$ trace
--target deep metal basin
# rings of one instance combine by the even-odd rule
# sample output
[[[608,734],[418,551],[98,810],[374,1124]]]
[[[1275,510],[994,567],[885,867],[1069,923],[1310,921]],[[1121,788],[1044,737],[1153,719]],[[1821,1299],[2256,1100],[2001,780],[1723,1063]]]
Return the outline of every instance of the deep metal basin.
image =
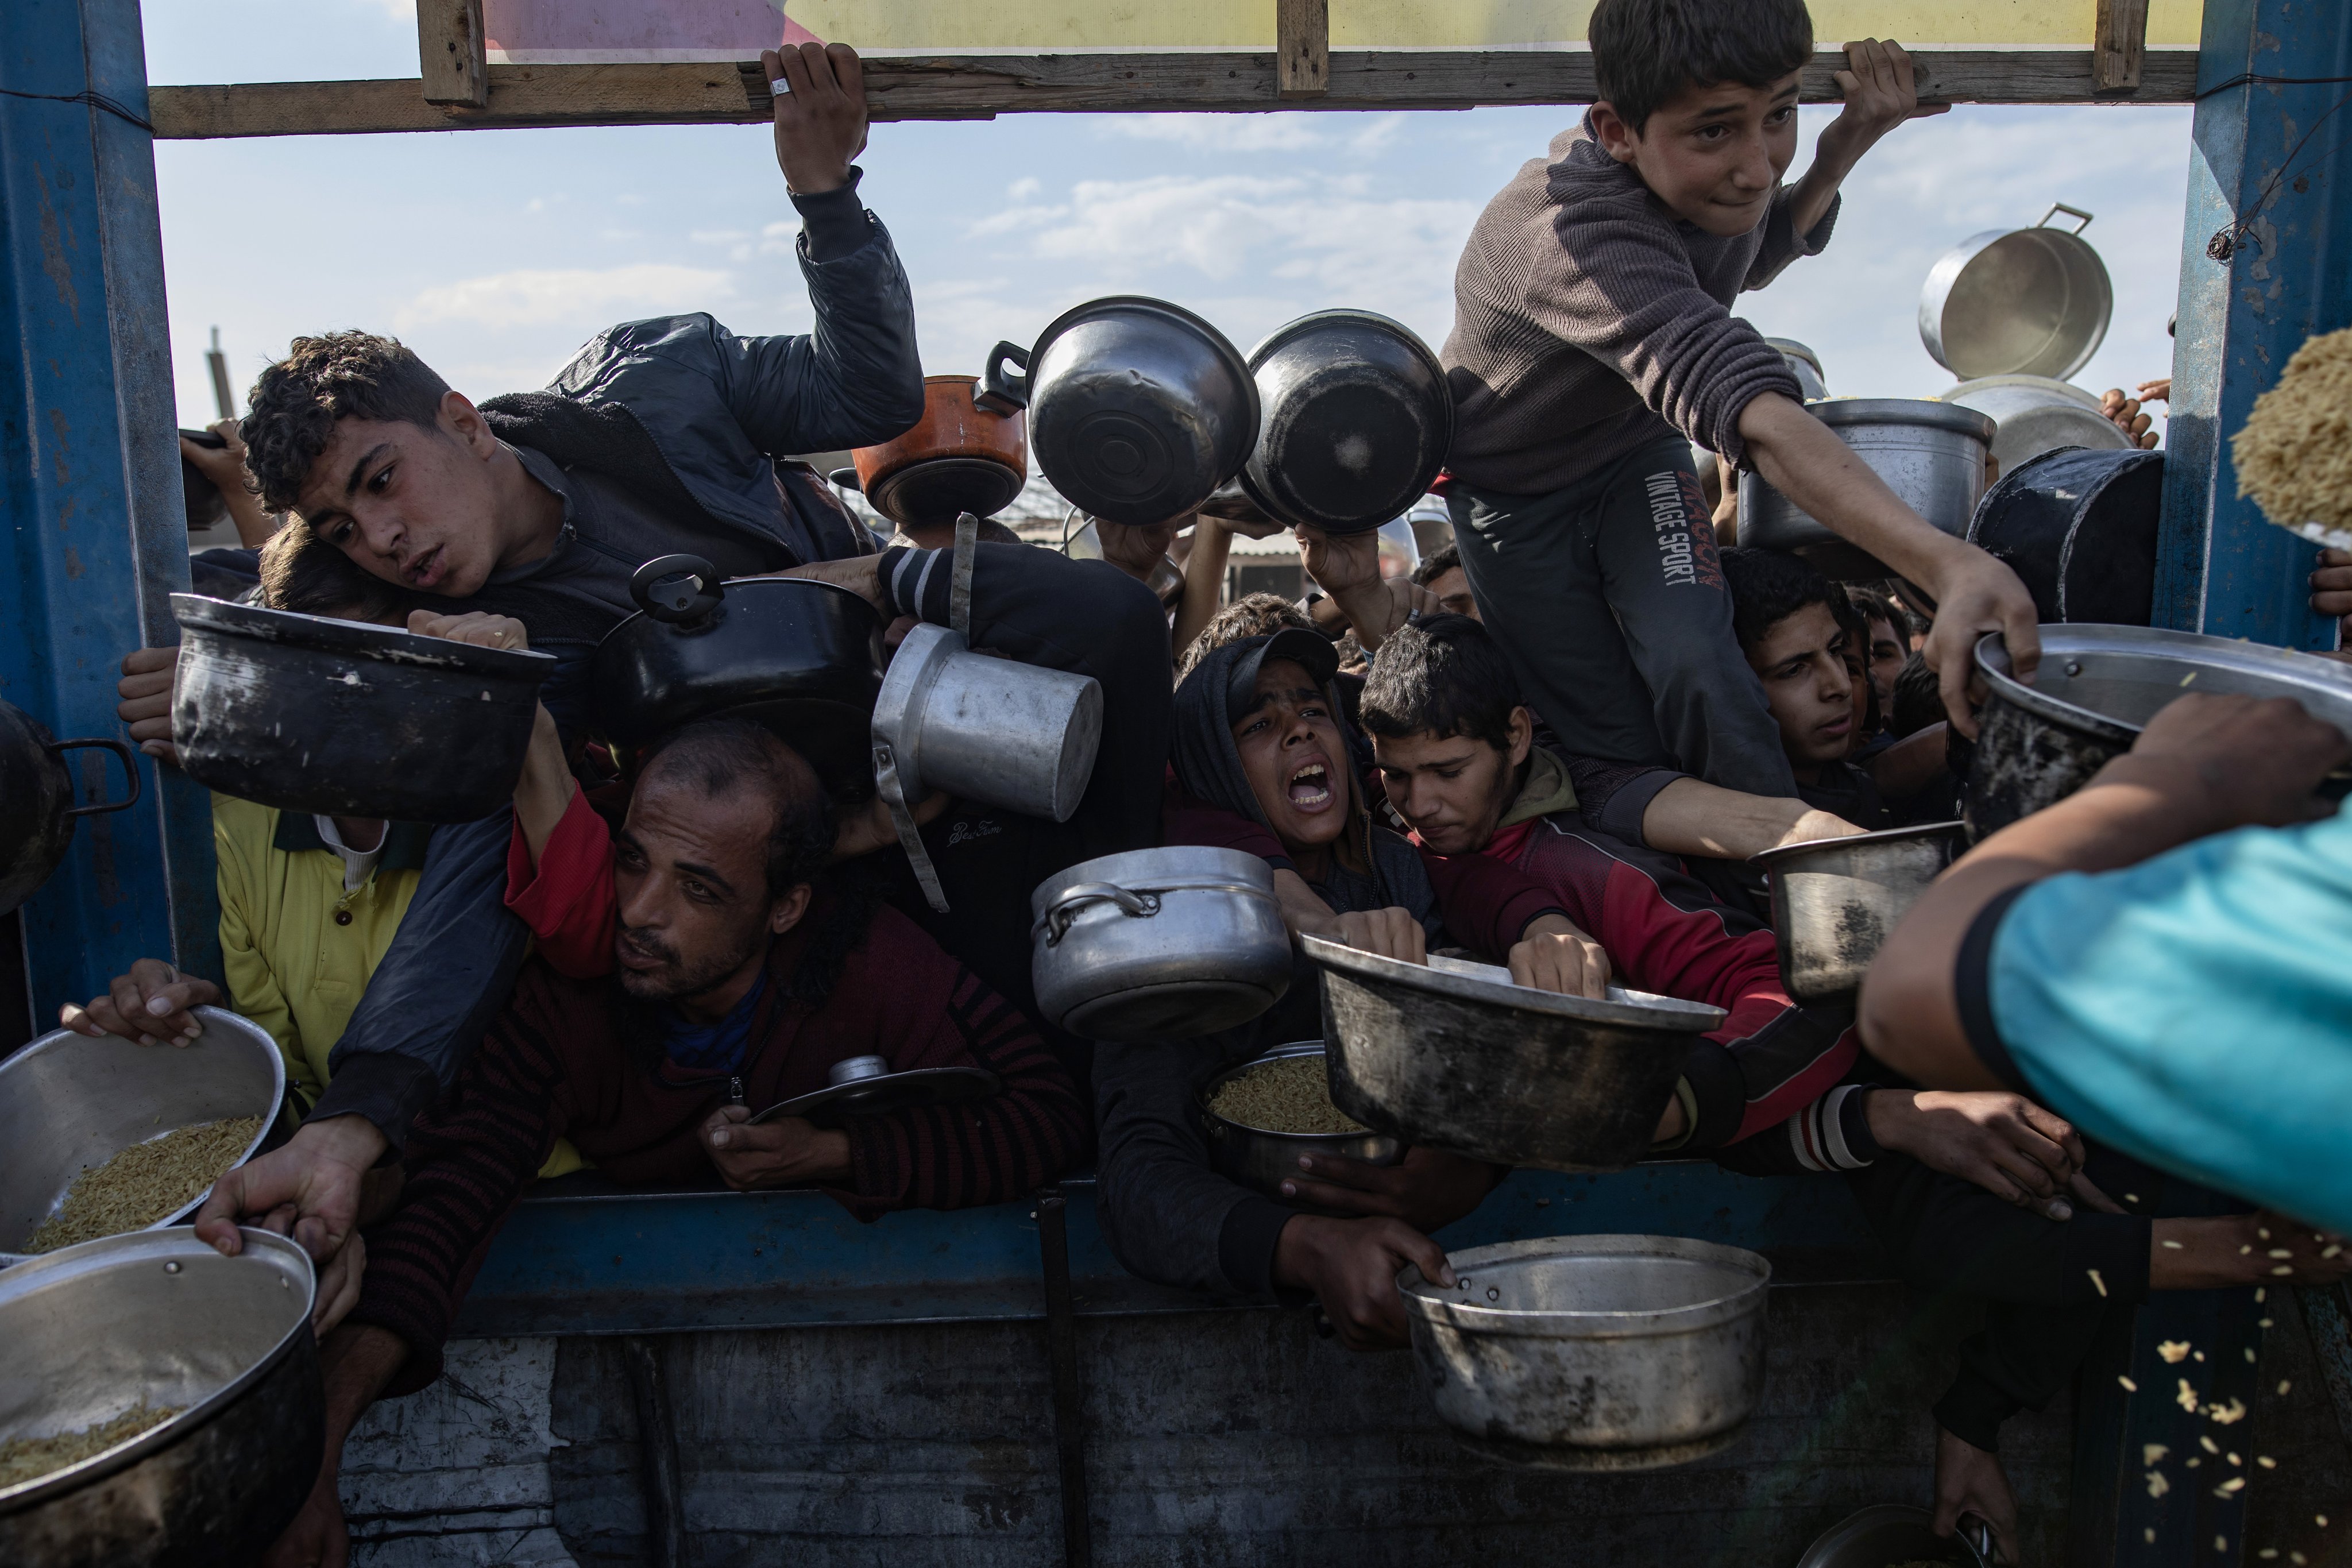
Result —
[[[1304,937],[1305,952],[1320,966],[1332,1101],[1358,1121],[1404,1139],[1491,1162],[1571,1172],[1612,1171],[1631,1165],[1647,1151],[1696,1035],[1717,1026],[1727,1015],[1717,1007],[1612,987],[1608,1001],[1566,996],[1514,985],[1501,968],[1433,957],[1426,968],[1317,938]]]
[[[2263,645],[2148,627],[2086,625],[2042,626],[2042,658],[2031,687],[2012,679],[2005,642],[1995,633],[1977,644],[1976,659],[1989,688],[1963,816],[1972,843],[2072,794],[2109,761],[2129,750],[2143,727],[2165,706],[2191,692],[2294,698],[2311,714],[2352,735],[2352,665]]]
[[[1908,506],[1932,525],[1957,537],[1964,534],[1985,483],[1986,457],[1997,431],[1993,420],[1969,408],[1926,399],[1836,399],[1806,405]],[[1843,580],[1876,579],[1892,574],[1884,564],[1832,531],[1748,469],[1739,479],[1739,542],[1745,546],[1783,550],[1801,555],[1827,576]]]
[[[1784,988],[1797,1001],[1809,1002],[1849,994],[1857,990],[1873,959],[1898,921],[1956,856],[1961,845],[1961,824],[1955,821],[1784,846],[1758,855],[1752,861],[1769,873],[1773,921]]]
[[[23,1243],[50,1215],[77,1174],[134,1145],[180,1127],[232,1118],[260,1117],[262,1126],[237,1162],[250,1158],[268,1134],[285,1090],[284,1060],[276,1042],[258,1026],[222,1008],[195,1008],[204,1027],[194,1045],[144,1047],[116,1036],[93,1039],[62,1028],[42,1037],[0,1064],[0,1266],[17,1261]],[[195,1209],[201,1196],[149,1228],[173,1225]]]
[[[1260,1016],[1289,989],[1292,951],[1266,862],[1253,854],[1203,847],[1168,847],[1102,857],[1069,867],[1032,891],[1033,980],[1041,1011],[1057,1026],[1087,1039],[1123,1041],[1204,1035]]]
[[[0,1563],[21,1568],[246,1568],[291,1519],[315,1479],[324,1447],[320,1377],[310,1318],[314,1285],[309,1257],[287,1238],[247,1228],[242,1255],[228,1258],[180,1228],[100,1238],[0,1272],[0,1438],[41,1436],[87,1429],[139,1405],[184,1407],[180,1414],[127,1443],[0,1493]]]
[[[1923,285],[1917,322],[1923,345],[1935,359],[1963,379],[2021,374],[2064,379],[2087,363],[2103,340],[2113,312],[2113,286],[2097,251],[2079,235],[2093,218],[2088,212],[2054,203],[2034,227],[1989,230],[1973,235],[1937,258]],[[2062,211],[2081,220],[2073,232],[2046,226]]]
[[[1414,1356],[1440,1417],[1473,1449],[1507,1462],[1574,1469],[1647,1469],[1685,1462],[1728,1447],[1760,1399],[1765,1376],[1765,1313],[1770,1267],[1761,1256],[1739,1248],[1677,1237],[1606,1235],[1549,1237],[1473,1248],[1449,1256],[1456,1288],[1442,1289],[1410,1267],[1399,1278]]]
[[[1423,495],[1443,465],[1454,434],[1454,410],[1443,365],[1434,353],[1402,322],[1360,309],[1313,312],[1280,327],[1248,356],[1263,411],[1255,447],[1239,476],[1241,485],[1266,511],[1295,526],[1305,523],[1333,532],[1366,531],[1401,516]]]
[[[1279,1199],[1281,1182],[1298,1176],[1297,1159],[1303,1155],[1341,1156],[1384,1167],[1402,1160],[1406,1146],[1397,1138],[1377,1131],[1351,1133],[1299,1133],[1268,1131],[1229,1120],[1208,1108],[1223,1086],[1265,1062],[1307,1058],[1323,1063],[1328,1053],[1325,1043],[1317,1039],[1280,1045],[1214,1076],[1201,1092],[1202,1113],[1213,1168],[1234,1181]]]

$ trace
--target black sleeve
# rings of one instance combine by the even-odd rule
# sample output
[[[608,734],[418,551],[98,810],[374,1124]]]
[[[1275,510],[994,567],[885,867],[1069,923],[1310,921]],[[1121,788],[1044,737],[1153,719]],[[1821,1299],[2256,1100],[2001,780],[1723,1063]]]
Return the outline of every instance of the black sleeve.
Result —
[[[2027,883],[2005,891],[1989,902],[1974,919],[1961,944],[1956,963],[1955,992],[1960,1022],[1970,1047],[1985,1068],[2011,1089],[2022,1094],[2031,1092],[1999,1033],[1990,996],[1990,962],[1998,928],[2015,900],[2034,884]]]
[[[863,171],[853,165],[848,182],[834,190],[811,195],[790,194],[790,199],[802,216],[803,239],[810,260],[823,263],[845,256],[863,246],[870,235],[866,214],[856,194]]]

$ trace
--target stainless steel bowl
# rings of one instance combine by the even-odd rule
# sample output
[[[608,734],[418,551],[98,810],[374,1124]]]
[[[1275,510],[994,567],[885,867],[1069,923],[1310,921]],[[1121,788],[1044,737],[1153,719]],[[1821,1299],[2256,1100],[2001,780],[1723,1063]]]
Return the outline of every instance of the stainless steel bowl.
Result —
[[[1268,1010],[1287,990],[1291,980],[1291,948],[1266,862],[1244,852],[1202,847],[1171,847],[1121,853],[1079,863],[1042,882],[1032,893],[1033,980],[1040,1008],[1057,1026],[1087,1039],[1126,1041],[1203,1035],[1247,1022]]]
[[[1301,1155],[1343,1156],[1382,1166],[1396,1164],[1404,1157],[1405,1144],[1395,1137],[1376,1131],[1351,1133],[1292,1133],[1256,1128],[1223,1117],[1210,1109],[1210,1103],[1223,1085],[1266,1062],[1307,1058],[1323,1062],[1328,1052],[1324,1041],[1300,1041],[1278,1046],[1214,1076],[1201,1092],[1202,1112],[1213,1168],[1234,1181],[1279,1199],[1281,1182],[1299,1175],[1297,1161]]]
[[[2007,476],[2038,455],[2067,447],[2106,451],[2132,449],[2134,442],[2104,414],[2100,400],[2085,390],[2053,377],[2034,375],[1998,375],[1964,382],[1941,393],[1939,401],[1972,409],[1994,420],[1997,427],[1990,449],[2000,475]]]
[[[58,1251],[0,1274],[0,1439],[84,1431],[141,1404],[185,1408],[140,1436],[71,1466],[0,1491],[0,1560],[16,1568],[240,1568],[255,1560],[296,1512],[315,1480],[324,1445],[320,1370],[310,1320],[315,1282],[308,1255],[287,1238],[247,1228],[241,1256],[226,1258],[183,1228],[112,1237]]]
[[[256,1024],[221,1008],[195,1008],[204,1027],[194,1045],[144,1047],[115,1036],[94,1039],[63,1029],[44,1036],[0,1064],[0,1267],[19,1260],[23,1243],[50,1216],[77,1175],[130,1147],[180,1127],[233,1118],[259,1116],[263,1126],[236,1163],[251,1158],[268,1131],[286,1088],[284,1061],[276,1042]],[[148,1228],[160,1229],[193,1213],[201,1197]]]
[[[1802,1003],[1853,994],[1893,927],[1956,856],[1961,844],[1961,824],[1955,821],[1784,846],[1755,856],[1752,862],[1768,872],[1781,978],[1790,996]]]
[[[2093,215],[2055,203],[2032,228],[1981,230],[1945,253],[1934,265],[1923,285],[1917,321],[1921,339],[1931,356],[1963,380],[2021,373],[2064,379],[2087,363],[2105,337],[2113,310],[2112,282],[2095,249],[2079,237]],[[2062,211],[2081,220],[2073,232],[2046,226]]]
[[[1443,1289],[1410,1267],[1399,1277],[1415,1359],[1441,1418],[1474,1450],[1505,1462],[1565,1469],[1644,1469],[1685,1463],[1729,1447],[1760,1399],[1765,1375],[1765,1317],[1770,1267],[1761,1256],[1738,1248],[1679,1237],[1606,1235],[1549,1237],[1475,1247],[1449,1256],[1457,1286]]]
[[[2147,722],[2178,698],[2194,692],[2294,698],[2311,714],[2352,735],[2352,665],[2248,642],[2148,627],[2069,624],[2042,626],[2042,658],[2031,687],[2013,679],[2004,640],[1990,633],[1977,645],[1976,659],[1989,687],[1963,816],[1971,843],[2072,794],[2109,761],[2129,750]]]
[[[1903,501],[1932,525],[1957,537],[1964,535],[1985,483],[1986,458],[1997,431],[1993,420],[1972,409],[1926,399],[1840,399],[1807,405]],[[1845,581],[1890,576],[1888,568],[1810,516],[1749,469],[1740,478],[1738,538],[1741,545],[1788,551],[1802,556],[1826,575]]]
[[[1323,1008],[1333,1103],[1356,1121],[1409,1141],[1499,1163],[1584,1173],[1624,1169],[1646,1153],[1696,1035],[1717,1026],[1727,1015],[1717,1007],[1612,987],[1607,1001],[1572,997],[1515,985],[1505,969],[1433,957],[1426,968],[1307,936],[1305,952],[1322,970]]]

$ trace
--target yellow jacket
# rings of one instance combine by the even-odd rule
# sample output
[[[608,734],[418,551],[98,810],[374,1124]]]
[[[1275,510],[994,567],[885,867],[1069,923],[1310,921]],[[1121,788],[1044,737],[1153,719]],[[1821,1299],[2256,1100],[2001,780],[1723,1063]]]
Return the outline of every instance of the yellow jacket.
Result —
[[[331,1076],[329,1058],[395,932],[417,886],[430,828],[416,824],[391,824],[381,860],[360,889],[344,890],[344,860],[325,845],[310,816],[215,794],[213,805],[224,969],[233,1009],[267,1030],[281,1047],[296,1107],[305,1112],[317,1101]],[[559,1143],[540,1175],[552,1176],[581,1168],[583,1163],[566,1140]]]

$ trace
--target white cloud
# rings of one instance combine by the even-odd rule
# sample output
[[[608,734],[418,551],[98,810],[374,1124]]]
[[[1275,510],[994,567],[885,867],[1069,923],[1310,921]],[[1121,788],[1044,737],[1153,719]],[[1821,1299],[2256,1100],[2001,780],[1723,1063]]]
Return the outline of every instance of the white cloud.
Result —
[[[1315,125],[1315,117],[1303,111],[1256,113],[1136,114],[1110,117],[1106,123],[1114,133],[1136,140],[1172,142],[1195,150],[1223,153],[1296,151],[1327,145],[1327,136]]]
[[[1016,203],[1030,201],[1043,191],[1042,182],[1034,176],[1025,176],[1012,183],[1007,188],[1007,196]]]
[[[772,222],[763,226],[757,249],[759,254],[770,256],[789,256],[793,254],[803,226],[796,219]]]
[[[520,269],[457,281],[421,291],[394,313],[395,327],[403,331],[425,324],[457,321],[495,328],[597,322],[675,310],[698,310],[734,298],[731,275],[724,271],[662,263],[640,263],[605,269]]]
[[[688,237],[693,243],[704,245],[738,245],[751,237],[748,231],[734,229],[698,229],[690,231]]]
[[[1024,205],[1001,209],[970,225],[965,232],[971,237],[978,237],[1004,234],[1013,234],[1039,227],[1045,224],[1066,216],[1071,210],[1067,205]],[[1022,182],[1034,185],[1035,181]]]

